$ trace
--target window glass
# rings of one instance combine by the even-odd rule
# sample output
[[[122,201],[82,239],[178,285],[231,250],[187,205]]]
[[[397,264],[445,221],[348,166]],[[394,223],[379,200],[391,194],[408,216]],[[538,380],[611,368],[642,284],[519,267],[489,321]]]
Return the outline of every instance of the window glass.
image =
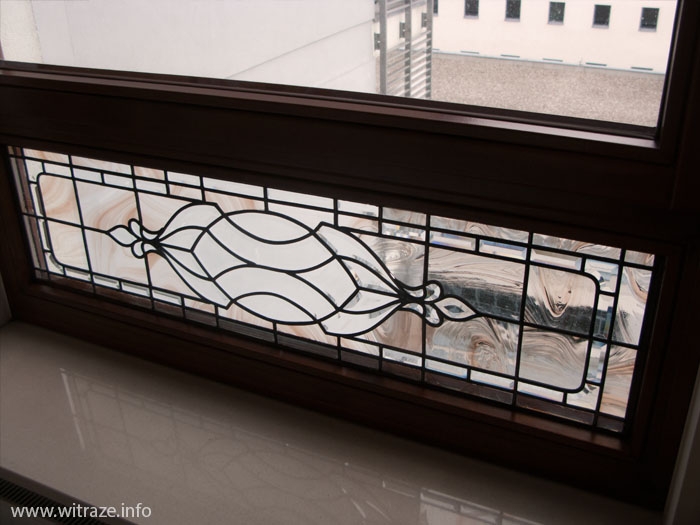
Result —
[[[640,29],[645,30],[655,31],[657,29],[659,14],[659,8],[643,8],[642,11],[640,26]]]
[[[506,5],[506,19],[511,20],[519,20],[520,18],[521,4],[521,0],[507,0]]]
[[[549,7],[549,23],[564,23],[565,2],[550,2]]]
[[[475,17],[479,15],[479,0],[465,0],[465,16],[471,16]]]
[[[607,5],[595,5],[593,25],[599,27],[609,27],[610,20],[611,6]]]
[[[643,4],[626,0],[611,0],[602,5],[590,0],[576,2],[443,0],[439,3],[433,0],[131,0],[30,0],[0,2],[0,43],[5,60],[247,81],[371,93],[615,122],[656,127],[676,12],[676,0],[645,0]],[[615,10],[615,22],[609,26],[611,11]]]

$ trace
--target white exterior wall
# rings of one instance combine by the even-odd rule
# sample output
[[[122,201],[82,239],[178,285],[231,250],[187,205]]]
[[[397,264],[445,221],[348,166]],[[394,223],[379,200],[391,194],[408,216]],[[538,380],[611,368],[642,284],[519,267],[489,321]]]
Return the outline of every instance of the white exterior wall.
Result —
[[[374,92],[376,83],[372,28],[374,0],[115,0],[53,1],[33,0],[29,2],[0,2],[0,16],[3,20],[3,48],[6,59],[36,61],[49,64],[248,80],[309,86],[360,90]],[[7,25],[15,29],[11,34],[4,31]]]
[[[464,0],[439,0],[439,14],[434,17],[434,50],[443,52],[475,54],[488,57],[500,57],[504,55],[515,55],[521,59],[539,61],[549,59],[568,64],[586,65],[586,63],[605,64],[608,68],[625,69],[643,68],[665,74],[676,11],[676,0],[566,0],[564,24],[548,24],[550,2],[546,0],[521,0],[521,21],[505,20],[506,0],[479,0],[479,17],[464,17]],[[640,30],[642,7],[659,8],[657,31]],[[595,4],[612,6],[609,28],[592,27]]]

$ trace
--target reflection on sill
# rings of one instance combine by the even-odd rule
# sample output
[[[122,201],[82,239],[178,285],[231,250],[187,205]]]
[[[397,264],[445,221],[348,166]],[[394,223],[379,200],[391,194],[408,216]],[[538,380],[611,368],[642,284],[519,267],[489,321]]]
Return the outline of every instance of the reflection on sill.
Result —
[[[390,524],[401,525],[583,523],[631,523],[649,525],[660,522],[658,514],[578,490],[403,440],[135,359],[16,321],[0,329],[0,463],[4,468],[93,505],[135,505],[140,502],[152,509],[151,518],[134,521],[149,525],[190,523],[263,525]]]
[[[68,370],[60,370],[66,396],[71,409],[76,436],[85,453],[99,457],[114,468],[142,471],[149,477],[162,479],[163,484],[175,476],[184,479],[192,490],[201,490],[203,486],[214,493],[230,495],[237,506],[263,515],[271,510],[271,499],[262,494],[275,495],[275,515],[296,517],[298,523],[347,523],[374,522],[434,524],[478,522],[532,525],[536,523],[486,505],[388,476],[371,465],[351,463],[304,446],[282,440],[278,432],[253,429],[234,418],[228,420],[214,419],[132,389]]]

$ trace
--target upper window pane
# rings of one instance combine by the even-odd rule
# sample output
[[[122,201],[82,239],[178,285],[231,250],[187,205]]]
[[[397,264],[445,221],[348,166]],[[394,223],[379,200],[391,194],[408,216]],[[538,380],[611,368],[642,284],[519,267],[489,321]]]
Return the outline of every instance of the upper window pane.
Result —
[[[610,0],[601,5],[594,0],[579,0],[575,2],[443,0],[439,3],[435,0],[151,0],[30,0],[0,2],[0,42],[4,59],[81,67],[206,77],[364,92],[648,126],[656,127],[675,20],[676,0]]]

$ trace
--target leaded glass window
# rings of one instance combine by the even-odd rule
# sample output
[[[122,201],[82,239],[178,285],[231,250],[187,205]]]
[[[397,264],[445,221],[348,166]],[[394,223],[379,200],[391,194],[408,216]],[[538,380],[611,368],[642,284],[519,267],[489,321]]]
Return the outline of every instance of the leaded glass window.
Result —
[[[37,280],[60,282],[141,307],[275,343],[300,352],[455,392],[608,430],[622,431],[630,402],[635,367],[643,354],[648,295],[655,277],[655,255],[478,222],[204,177],[63,154],[13,148],[14,171]]]

